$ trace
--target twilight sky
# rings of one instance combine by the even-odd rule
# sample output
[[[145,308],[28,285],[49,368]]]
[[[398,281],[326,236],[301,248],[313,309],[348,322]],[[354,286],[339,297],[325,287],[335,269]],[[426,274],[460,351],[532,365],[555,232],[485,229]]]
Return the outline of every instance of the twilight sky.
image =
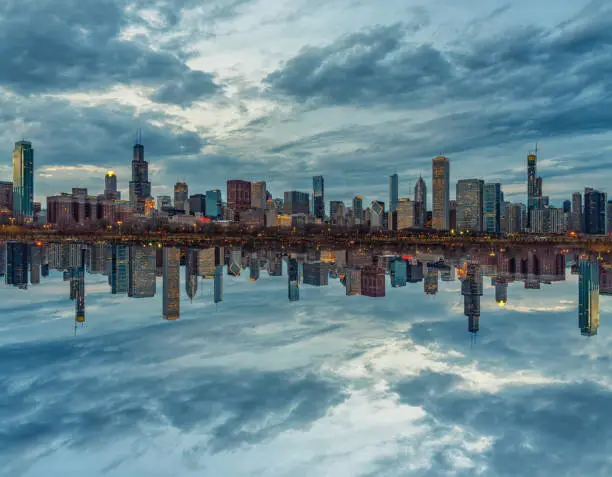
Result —
[[[515,0],[457,1],[269,0],[99,0],[85,4],[77,0],[5,0],[0,8],[0,142],[5,160],[0,161],[0,179],[10,179],[12,143],[23,137],[34,142],[36,199],[77,186],[87,186],[91,193],[101,193],[106,169],[116,169],[122,191],[127,189],[134,132],[141,127],[155,195],[169,193],[176,179],[186,179],[193,193],[224,186],[228,178],[265,180],[275,197],[290,189],[310,191],[312,174],[326,175],[326,200],[348,200],[357,193],[367,200],[387,200],[387,175],[400,174],[400,196],[409,196],[421,171],[431,190],[431,158],[442,152],[451,159],[451,179],[476,177],[502,181],[508,200],[525,200],[525,155],[539,140],[544,192],[557,202],[588,185],[605,189],[612,179],[606,163],[612,137],[612,88],[609,79],[612,68],[612,6],[606,0],[564,2]]]

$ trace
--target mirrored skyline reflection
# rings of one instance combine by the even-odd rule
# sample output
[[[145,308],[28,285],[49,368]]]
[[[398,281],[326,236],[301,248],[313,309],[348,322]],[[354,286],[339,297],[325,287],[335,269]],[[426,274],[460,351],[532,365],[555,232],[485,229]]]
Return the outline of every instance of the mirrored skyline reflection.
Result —
[[[97,243],[26,244],[11,242],[0,245],[0,358],[3,402],[0,408],[0,475],[203,475],[394,476],[415,475],[605,475],[610,473],[608,432],[612,419],[608,408],[611,396],[610,344],[606,321],[612,307],[612,255],[554,248],[479,249],[345,250],[254,250],[224,247],[206,249]]]

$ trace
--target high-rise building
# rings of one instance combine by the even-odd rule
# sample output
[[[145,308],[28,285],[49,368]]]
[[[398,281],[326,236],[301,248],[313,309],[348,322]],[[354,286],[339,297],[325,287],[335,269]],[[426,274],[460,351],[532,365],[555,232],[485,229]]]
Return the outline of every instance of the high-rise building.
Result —
[[[298,263],[296,258],[288,258],[288,297],[289,301],[299,301],[299,272]]]
[[[172,207],[172,199],[170,196],[166,195],[159,195],[161,196],[157,196],[157,207],[158,211],[168,211],[173,208]]]
[[[264,209],[266,204],[267,196],[266,182],[261,181],[257,182],[250,182],[251,194],[250,198],[251,202],[251,208]]]
[[[305,263],[303,266],[303,283],[308,285],[317,286],[328,286],[329,267],[327,263],[318,262],[320,263]]]
[[[415,222],[415,211],[416,207],[413,206],[412,201],[408,198],[399,198],[396,210],[397,230],[399,231],[410,228],[416,225]]]
[[[432,160],[433,213],[432,218],[432,227],[437,230],[449,230],[449,202],[450,198],[449,193],[450,182],[449,159],[443,156],[439,156]]]
[[[174,209],[180,211],[185,211],[186,205],[188,198],[188,187],[187,183],[183,182],[176,182],[174,188]]]
[[[405,261],[402,258],[398,257],[393,259],[390,263],[391,287],[402,287],[406,286],[407,282],[407,266]]]
[[[218,303],[223,301],[223,265],[218,265],[215,267],[214,282],[214,303]]]
[[[13,183],[6,181],[0,181],[0,215],[12,215],[13,211]]]
[[[377,201],[372,201],[370,209],[370,225],[371,229],[381,229],[384,224],[383,224],[385,208],[385,203]]]
[[[130,296],[136,298],[145,298],[154,297],[156,292],[156,280],[155,276],[156,268],[156,249],[150,246],[134,245],[131,248],[129,264],[130,280]]]
[[[180,249],[175,247],[165,247],[163,250],[163,307],[162,318],[168,320],[174,320],[180,318]]]
[[[426,184],[422,177],[420,176],[416,183],[414,193],[414,225],[421,228],[425,227],[427,223],[427,191]]]
[[[120,193],[117,189],[117,177],[114,171],[108,171],[105,176],[104,198],[110,200],[120,200]]]
[[[584,211],[583,215],[584,219],[584,232],[587,234],[606,234],[606,230],[607,222],[606,218],[607,210],[607,194],[603,192],[589,188],[585,188],[584,199]]]
[[[330,201],[330,217],[333,218],[339,218],[344,215],[344,203],[341,201]],[[342,212],[342,215],[340,215],[340,212]]]
[[[24,243],[14,242],[8,242],[6,245],[6,284],[15,286],[21,289],[27,289],[28,283],[28,274],[29,262],[28,245]]]
[[[324,220],[325,216],[324,188],[324,176],[313,176],[313,215],[319,219]]]
[[[221,213],[222,202],[221,191],[216,189],[206,191],[206,216],[212,219],[217,219],[220,217]]]
[[[461,293],[464,297],[464,313],[468,318],[468,331],[471,333],[477,333],[479,330],[479,320],[481,311],[480,302],[480,298],[483,294],[483,279],[481,267],[475,263],[468,263],[466,274],[461,287]]]
[[[295,214],[309,214],[309,194],[307,193],[296,191],[288,191],[284,193],[284,209],[285,213],[290,215]]]
[[[216,265],[215,254],[215,248],[210,248],[206,249],[202,249],[198,250],[197,262],[197,272],[199,276],[205,279],[209,279],[214,277]]]
[[[510,203],[506,208],[506,223],[507,233],[517,234],[522,232],[524,227],[523,220],[525,213],[525,208],[524,204],[516,203]]]
[[[528,214],[535,206],[535,200],[538,196],[537,191],[536,179],[537,169],[537,158],[536,154],[529,154],[527,157],[527,185],[528,197],[527,208]]]
[[[363,196],[355,196],[353,199],[353,217],[355,221],[355,224],[360,224],[364,222],[363,201]]]
[[[30,245],[30,283],[33,285],[39,284],[40,280],[42,260],[42,247],[37,245]]]
[[[191,302],[196,295],[198,287],[198,278],[197,274],[198,268],[198,249],[192,247],[188,247],[185,256],[185,291]]]
[[[129,184],[130,202],[136,214],[145,214],[145,205],[147,200],[151,195],[151,184],[148,177],[148,163],[144,158],[144,147],[139,133],[133,148],[132,173],[132,179]]]
[[[606,215],[607,228],[606,231],[607,234],[612,234],[612,200],[608,200],[607,204]]]
[[[484,230],[489,233],[494,234],[499,234],[501,231],[501,204],[502,202],[501,183],[486,183],[484,186]]]
[[[200,214],[201,215],[205,215],[206,209],[206,194],[194,194],[189,197],[189,214],[192,215]]]
[[[586,259],[580,259],[579,264],[579,326],[581,330],[581,334],[585,336],[592,336],[597,334],[599,323],[599,264],[596,260]]]
[[[111,291],[112,294],[123,294],[128,292],[129,282],[129,249],[127,245],[115,244],[112,245],[111,266],[111,273],[110,277]]]
[[[579,233],[583,231],[583,219],[582,200],[582,196],[580,192],[576,192],[572,194],[572,199],[571,222],[570,226],[572,231]]]
[[[569,200],[565,200],[564,199],[562,208],[564,213],[571,213],[571,201]]]
[[[34,212],[33,208],[34,196],[34,152],[31,142],[23,140],[15,143],[13,154],[13,215],[20,221],[28,221],[32,219]]]
[[[230,208],[236,212],[247,210],[251,207],[251,187],[250,182],[241,180],[227,180],[227,203]]]
[[[397,208],[397,204],[399,196],[399,192],[398,175],[394,174],[389,176],[389,212],[391,213],[395,212]]]
[[[377,297],[385,297],[385,274],[384,270],[375,266],[370,266],[362,268],[361,272],[361,295],[375,298]]]
[[[483,228],[483,197],[484,181],[479,179],[466,179],[457,181],[456,191],[457,211],[457,229],[461,232],[482,232]]]
[[[449,224],[450,230],[457,230],[457,201],[455,200],[449,200]]]

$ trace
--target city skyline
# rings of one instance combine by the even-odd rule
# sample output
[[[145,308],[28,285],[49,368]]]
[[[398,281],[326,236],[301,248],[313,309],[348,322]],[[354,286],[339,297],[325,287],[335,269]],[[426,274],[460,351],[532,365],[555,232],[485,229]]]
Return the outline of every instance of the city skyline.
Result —
[[[5,69],[16,75],[0,77],[0,93],[6,114],[0,138],[7,154],[17,138],[32,140],[37,152],[35,201],[70,188],[77,183],[93,191],[106,170],[116,170],[124,197],[128,196],[129,163],[125,159],[136,129],[141,127],[151,167],[152,195],[170,195],[177,177],[206,177],[216,187],[238,171],[242,177],[265,181],[274,192],[309,186],[313,174],[327,177],[326,196],[346,202],[357,193],[369,199],[387,200],[385,177],[397,172],[401,184],[409,184],[428,172],[430,159],[441,153],[452,160],[450,182],[474,176],[469,171],[485,171],[481,180],[505,183],[506,199],[513,201],[526,194],[523,159],[537,141],[541,143],[539,174],[549,180],[548,194],[554,203],[572,194],[575,181],[602,190],[611,179],[605,166],[606,152],[607,97],[579,93],[597,89],[603,78],[590,72],[609,40],[605,33],[612,19],[608,5],[596,2],[578,2],[555,9],[554,16],[535,5],[490,3],[486,10],[473,5],[434,7],[423,7],[411,2],[385,2],[385,9],[365,4],[342,9],[347,19],[332,28],[324,21],[315,34],[307,16],[289,14],[299,6],[288,3],[286,13],[255,11],[256,0],[227,5],[227,17],[214,10],[195,11],[177,8],[174,22],[162,7],[151,7],[158,24],[134,11],[119,25],[114,4],[101,5],[96,19],[70,16],[64,2],[55,3],[56,22],[34,38],[4,42]],[[139,70],[131,77],[114,61],[113,40],[137,24],[143,37],[120,37],[128,63],[137,51],[165,69]],[[76,67],[53,50],[41,61],[34,57],[36,42],[61,36],[76,49]],[[204,20],[217,34],[189,46],[189,65],[185,59],[185,43],[169,40],[179,32],[197,33],[197,26],[184,24],[187,11],[191,18]],[[335,58],[372,48],[376,52],[370,57],[355,53],[355,64],[363,62],[378,75],[362,77]],[[262,37],[281,34],[280,18],[294,25],[299,32],[290,42],[277,41],[272,49]],[[27,24],[45,14],[40,4],[10,12]],[[244,49],[245,23],[262,26],[256,38],[249,38],[249,54]],[[23,37],[16,20],[1,33],[9,38]],[[345,67],[353,80],[340,89],[334,80]],[[77,31],[94,31],[91,44],[82,44]],[[0,180],[9,180],[10,165],[0,160]],[[84,67],[77,59],[91,53],[96,67]],[[556,71],[562,65],[562,71],[576,71],[580,81],[563,76]],[[15,62],[23,57],[25,62],[38,65],[36,73]],[[370,182],[372,170],[381,171],[381,181]],[[315,16],[325,19],[327,10],[318,7]],[[526,54],[518,59],[507,52],[519,50]],[[564,50],[562,61],[539,60],[557,57]],[[410,80],[413,74],[424,78],[423,83]],[[21,73],[25,81],[13,81]],[[224,57],[236,59],[231,66]],[[444,51],[444,44],[457,45]],[[339,8],[341,1],[328,3]]]

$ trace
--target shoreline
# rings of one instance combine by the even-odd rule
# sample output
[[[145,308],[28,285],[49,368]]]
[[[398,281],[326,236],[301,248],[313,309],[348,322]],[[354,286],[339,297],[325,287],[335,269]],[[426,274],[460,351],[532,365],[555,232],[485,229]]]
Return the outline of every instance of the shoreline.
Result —
[[[484,236],[426,236],[392,237],[365,235],[304,235],[228,234],[212,235],[204,233],[154,233],[132,234],[106,233],[61,233],[37,230],[23,231],[0,231],[0,241],[83,242],[89,243],[106,242],[151,243],[166,245],[176,244],[187,245],[227,245],[254,246],[277,245],[294,247],[299,246],[342,248],[365,246],[390,247],[401,248],[415,246],[440,246],[451,247],[482,246],[498,248],[513,246],[541,246],[545,245],[557,247],[584,248],[605,251],[612,251],[612,236],[587,236],[579,237],[557,236],[488,237]]]

